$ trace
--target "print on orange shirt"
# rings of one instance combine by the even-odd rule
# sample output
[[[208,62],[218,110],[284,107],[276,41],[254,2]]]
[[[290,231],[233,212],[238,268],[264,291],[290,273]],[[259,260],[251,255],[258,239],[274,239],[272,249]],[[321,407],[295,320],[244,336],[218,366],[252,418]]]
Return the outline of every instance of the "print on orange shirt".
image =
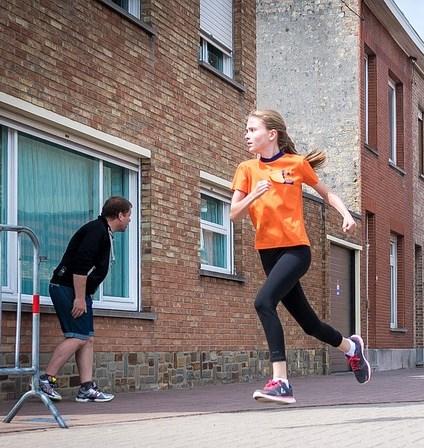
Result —
[[[315,172],[303,156],[292,154],[286,154],[272,161],[266,163],[259,159],[252,159],[241,163],[235,173],[232,185],[232,190],[239,190],[248,195],[260,180],[271,180],[272,184],[271,188],[249,206],[249,214],[256,231],[255,248],[260,249],[282,247],[290,247],[300,245],[310,245],[309,239],[306,232],[303,215],[303,200],[302,183],[313,186],[319,181]]]
[[[270,174],[270,179],[274,181],[274,182],[286,184],[294,184],[294,180],[290,178],[291,174],[291,172],[283,170],[272,170]]]

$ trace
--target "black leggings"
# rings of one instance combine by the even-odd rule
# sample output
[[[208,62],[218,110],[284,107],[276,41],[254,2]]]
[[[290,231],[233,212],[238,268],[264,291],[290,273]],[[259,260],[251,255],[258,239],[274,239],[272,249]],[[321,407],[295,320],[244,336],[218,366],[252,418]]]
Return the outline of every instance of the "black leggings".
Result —
[[[286,361],[284,337],[282,326],[276,310],[277,305],[281,301],[286,308],[303,329],[305,333],[333,346],[337,347],[341,344],[343,337],[337,330],[320,320],[307,301],[299,280],[308,270],[311,260],[310,246],[297,246],[288,248],[264,249],[259,251],[263,267],[267,277],[265,282],[258,294],[255,301],[255,307],[264,329],[269,348],[271,362]]]

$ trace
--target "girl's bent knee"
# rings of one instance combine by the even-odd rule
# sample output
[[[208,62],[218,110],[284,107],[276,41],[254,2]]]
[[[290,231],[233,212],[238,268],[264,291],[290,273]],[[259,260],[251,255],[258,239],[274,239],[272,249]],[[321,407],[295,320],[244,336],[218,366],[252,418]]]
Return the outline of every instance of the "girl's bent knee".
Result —
[[[266,299],[265,301],[263,297],[258,296],[255,300],[254,305],[257,314],[261,314],[265,313],[270,310],[272,310],[272,307],[268,305]]]

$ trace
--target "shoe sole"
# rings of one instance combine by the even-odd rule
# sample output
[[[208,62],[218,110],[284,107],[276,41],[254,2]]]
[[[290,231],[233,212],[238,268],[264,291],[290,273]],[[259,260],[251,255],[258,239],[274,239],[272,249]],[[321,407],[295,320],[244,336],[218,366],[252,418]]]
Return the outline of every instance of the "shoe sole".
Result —
[[[359,384],[365,384],[369,382],[371,378],[371,368],[369,363],[364,354],[364,343],[362,337],[358,335],[352,335],[351,338],[352,339],[359,343],[361,347],[362,355],[367,366],[368,370],[368,376],[367,380],[363,382],[359,382]]]
[[[278,397],[270,396],[265,394],[260,391],[255,391],[253,395],[254,399],[259,402],[270,403],[270,402],[284,405],[297,403],[294,397]]]
[[[107,399],[91,399],[85,398],[83,399],[76,397],[75,400],[77,402],[85,403],[90,402],[98,402],[96,403],[104,402],[108,402],[112,401],[115,397],[114,397]]]

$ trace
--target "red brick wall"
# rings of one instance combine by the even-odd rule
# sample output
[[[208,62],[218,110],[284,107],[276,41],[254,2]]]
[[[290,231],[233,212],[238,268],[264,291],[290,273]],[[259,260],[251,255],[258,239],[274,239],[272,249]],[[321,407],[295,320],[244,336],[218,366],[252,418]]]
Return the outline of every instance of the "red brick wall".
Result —
[[[375,247],[370,247],[369,295],[370,307],[369,314],[370,348],[409,348],[413,346],[413,278],[410,274],[414,268],[412,178],[413,180],[411,126],[411,90],[412,68],[410,61],[368,9],[365,5],[363,11],[364,19],[362,32],[363,44],[375,54],[376,70],[375,81],[371,88],[371,97],[376,98],[376,122],[371,122],[371,135],[375,135],[375,141],[371,141],[371,148],[366,147],[362,134],[362,206],[363,216],[368,212],[373,213],[375,221]],[[402,84],[401,106],[397,112],[401,119],[398,123],[398,147],[403,149],[403,157],[398,158],[402,171],[389,166],[388,93],[387,89],[389,76]],[[389,245],[391,232],[397,233],[400,237],[398,291],[398,307],[399,327],[405,328],[406,332],[394,332],[390,330],[390,294]],[[362,261],[363,279],[365,279],[365,251]],[[365,283],[362,292],[365,298]]]
[[[199,19],[199,2],[158,2],[151,5],[151,23],[158,35],[151,37],[140,28],[98,1],[44,1],[37,6],[31,1],[9,1],[0,12],[2,39],[0,77],[0,90],[69,118],[151,149],[152,157],[143,173],[143,190],[149,198],[143,214],[142,301],[159,315],[157,322],[142,322],[124,319],[97,318],[97,350],[120,350],[124,346],[129,350],[176,350],[184,346],[201,349],[239,345],[240,333],[236,326],[224,321],[228,315],[244,312],[249,295],[239,284],[228,281],[198,278],[199,207],[199,169],[230,180],[237,163],[245,157],[242,138],[244,119],[255,103],[255,1],[236,1],[236,80],[245,86],[246,92],[242,93],[218,77],[198,66]],[[43,336],[57,333],[56,322],[52,315],[43,318]],[[255,343],[255,336],[247,332],[242,339],[250,345]],[[53,344],[42,344],[42,350],[51,350]],[[219,335],[212,338],[210,334],[219,328]],[[103,24],[94,28],[92,23]]]

